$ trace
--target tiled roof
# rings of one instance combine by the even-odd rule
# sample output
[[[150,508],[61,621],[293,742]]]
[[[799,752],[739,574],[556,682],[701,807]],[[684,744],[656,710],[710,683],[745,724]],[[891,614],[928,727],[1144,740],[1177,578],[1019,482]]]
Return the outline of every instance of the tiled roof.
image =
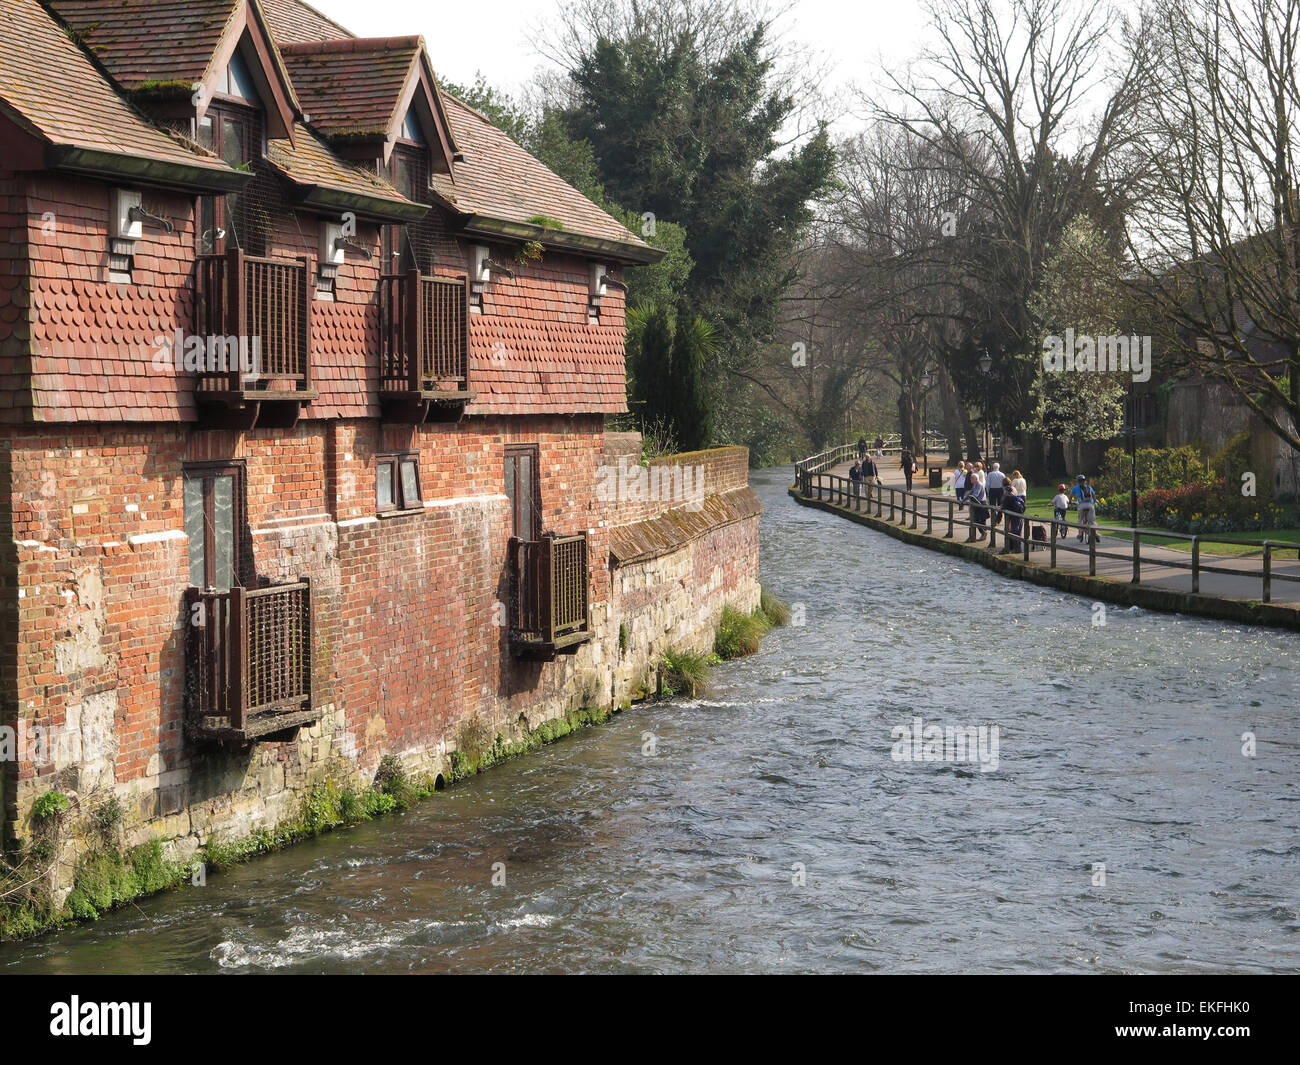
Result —
[[[0,86],[0,108],[12,116],[22,128],[50,143],[114,155],[196,166],[218,172],[230,172],[224,162],[198,155],[153,126],[120,97],[36,0],[4,0],[4,31],[0,33],[0,68],[6,75]]]
[[[491,124],[485,117],[450,94],[442,93],[452,131],[464,159],[456,165],[454,182],[444,175],[435,174],[433,184],[439,195],[458,212],[525,224],[531,217],[546,216],[560,222],[566,231],[647,248],[644,242]]]
[[[616,414],[627,410],[622,307],[612,298],[604,309],[607,324],[592,326],[586,322],[587,277],[581,259],[548,255],[546,263],[531,266],[514,279],[495,280],[485,299],[489,305],[486,314],[471,316],[470,382],[479,397],[467,409],[468,414],[513,414],[598,412]]]
[[[298,0],[260,0],[277,43],[281,46],[292,43],[338,39],[353,36],[348,30],[334,22],[309,5]]]
[[[299,123],[295,128],[295,143],[280,139],[268,140],[267,159],[291,180],[301,185],[318,185],[352,194],[375,198],[399,205],[411,204],[390,185],[364,169],[350,165],[338,159],[318,137]]]
[[[131,92],[156,84],[175,83],[195,84],[203,79],[218,44],[240,4],[240,0],[50,0],[48,5],[64,20],[123,90]]]
[[[422,48],[420,37],[374,39],[348,39],[283,45],[281,51],[300,102],[313,127],[328,137],[344,135],[386,135],[393,123],[400,95]]]

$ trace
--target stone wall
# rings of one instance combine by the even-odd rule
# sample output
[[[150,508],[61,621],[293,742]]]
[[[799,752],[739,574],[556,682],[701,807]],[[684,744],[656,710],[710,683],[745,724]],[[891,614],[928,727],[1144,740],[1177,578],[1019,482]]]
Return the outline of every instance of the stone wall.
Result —
[[[128,845],[162,837],[174,857],[187,858],[215,832],[228,840],[292,820],[313,784],[369,785],[382,758],[395,755],[412,774],[445,774],[464,727],[475,720],[507,737],[584,705],[622,705],[655,689],[657,661],[667,649],[708,650],[722,605],[758,605],[758,504],[745,483],[748,455],[739,447],[660,461],[660,468],[688,462],[703,470],[704,500],[600,499],[594,489],[601,463],[623,445],[603,433],[601,417],[536,416],[400,428],[365,421],[303,422],[294,429],[221,434],[158,426],[18,428],[0,452],[0,507],[12,578],[0,581],[0,619],[13,654],[0,661],[0,721],[76,739],[40,758],[6,762],[0,824],[10,846],[30,837],[30,805],[52,788],[74,797],[74,824],[112,797],[124,807]],[[312,581],[314,723],[287,739],[233,750],[189,739],[184,718],[186,589],[189,585],[182,463],[237,459],[245,466],[248,536],[257,578]],[[509,652],[503,620],[509,516],[502,478],[504,446],[519,440],[538,444],[543,529],[589,534],[591,642],[548,663],[518,659]],[[379,517],[374,506],[374,455],[399,448],[419,454],[424,505],[418,513]],[[81,845],[76,830],[65,837],[59,869],[71,874]],[[615,554],[614,539],[630,537],[641,549]],[[647,549],[642,542],[656,528],[662,535]]]

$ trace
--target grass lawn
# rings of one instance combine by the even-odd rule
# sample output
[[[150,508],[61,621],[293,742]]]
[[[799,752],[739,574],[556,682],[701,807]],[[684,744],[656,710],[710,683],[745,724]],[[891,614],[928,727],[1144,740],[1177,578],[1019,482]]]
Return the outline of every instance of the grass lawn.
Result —
[[[1250,540],[1268,540],[1295,544],[1300,550],[1300,528],[1290,527],[1265,530],[1255,532],[1213,534],[1215,543],[1207,543],[1203,538],[1201,549],[1202,555],[1237,556],[1261,553],[1262,548],[1248,544],[1235,544],[1231,541]],[[1054,512],[1050,501],[1057,494],[1055,485],[1029,487],[1027,498],[1027,516],[1051,519]],[[1191,553],[1191,540],[1161,538],[1153,531],[1145,536],[1142,543]],[[1107,533],[1108,538],[1130,540],[1130,535],[1121,533]],[[1119,524],[1113,519],[1099,518],[1100,524]],[[1067,516],[1068,521],[1077,521],[1077,512],[1072,510]]]

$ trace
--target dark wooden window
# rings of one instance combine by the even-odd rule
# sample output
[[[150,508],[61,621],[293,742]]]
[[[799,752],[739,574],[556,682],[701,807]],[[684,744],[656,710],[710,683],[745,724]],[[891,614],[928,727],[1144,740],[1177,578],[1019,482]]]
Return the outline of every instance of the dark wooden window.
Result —
[[[183,466],[185,528],[189,541],[190,584],[196,588],[224,590],[243,585],[244,561],[242,544],[245,519],[244,471],[241,463],[194,463]]]
[[[198,249],[200,254],[222,254],[229,248],[238,247],[253,255],[265,255],[270,242],[270,230],[274,212],[280,206],[278,188],[272,175],[259,165],[264,157],[264,119],[261,111],[234,98],[214,97],[197,129],[199,143],[218,155],[232,167],[252,169],[254,176],[240,192],[222,196],[206,196],[199,199]]]
[[[508,445],[505,454],[505,472],[506,494],[510,505],[512,534],[522,540],[536,540],[541,531],[540,492],[538,470],[538,450],[536,445]]]
[[[432,275],[437,241],[437,229],[433,211],[419,221],[404,225],[384,226],[384,271],[390,273],[406,273],[415,268],[425,275]],[[387,177],[401,195],[416,203],[431,203],[429,153],[427,147],[417,143],[398,139],[390,158]]]
[[[418,464],[418,456],[412,452],[378,456],[376,470],[377,512],[382,513],[415,509],[422,506]]]

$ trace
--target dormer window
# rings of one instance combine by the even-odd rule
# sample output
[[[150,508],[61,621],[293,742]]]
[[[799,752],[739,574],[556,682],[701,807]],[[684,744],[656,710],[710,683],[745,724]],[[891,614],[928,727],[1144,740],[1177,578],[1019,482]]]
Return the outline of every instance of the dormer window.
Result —
[[[413,109],[409,109],[404,122],[401,135],[403,139],[422,145],[427,143],[420,123]]]
[[[214,89],[215,93],[235,97],[255,106],[259,104],[259,96],[250,70],[240,51],[236,50],[232,56],[231,60]]]

